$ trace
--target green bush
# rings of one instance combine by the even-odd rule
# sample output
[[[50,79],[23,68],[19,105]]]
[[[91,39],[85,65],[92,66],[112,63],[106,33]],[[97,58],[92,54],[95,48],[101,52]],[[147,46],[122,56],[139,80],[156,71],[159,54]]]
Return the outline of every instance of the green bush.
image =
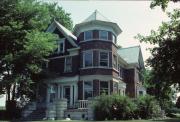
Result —
[[[134,110],[136,109],[136,105],[127,97],[125,96],[121,96],[117,94],[112,94],[114,95],[103,95],[99,96],[96,100],[96,102],[94,106],[95,119],[98,120],[104,120],[106,119],[111,120],[115,118],[118,119],[127,119],[132,118]]]
[[[135,102],[137,106],[136,113],[135,111],[136,115],[137,116],[141,118],[146,119],[157,117],[160,117],[161,115],[161,109],[159,104],[157,100],[154,100],[156,99],[152,96],[148,95],[144,96],[141,96],[137,98]]]

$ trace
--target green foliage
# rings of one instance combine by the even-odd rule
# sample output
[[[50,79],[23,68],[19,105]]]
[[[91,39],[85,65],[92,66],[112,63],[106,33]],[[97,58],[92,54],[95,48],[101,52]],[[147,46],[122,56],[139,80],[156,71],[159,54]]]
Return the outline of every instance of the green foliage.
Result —
[[[180,20],[179,22],[180,16],[180,9],[177,9],[172,12],[174,13],[167,13],[171,21],[165,22],[164,21],[157,31],[152,30],[150,35],[148,36],[143,36],[139,34],[135,37],[137,38],[142,42],[144,42],[156,45],[154,48],[150,49],[152,55],[147,61],[147,65],[151,67],[152,69],[149,75],[146,80],[148,81],[148,85],[149,85],[148,91],[151,95],[155,95],[156,97],[160,102],[161,106],[167,108],[171,105],[171,101],[170,101],[172,98],[173,92],[171,87],[180,83],[179,81],[180,77],[180,57],[179,59],[180,51]]]
[[[155,99],[154,97],[147,95],[145,96],[141,96],[137,98],[136,102],[137,106],[136,115],[140,117],[140,118],[147,119],[155,117],[159,117],[161,113],[161,109],[159,104]]]
[[[128,119],[133,119],[131,118],[137,119],[141,118],[146,119],[160,117],[161,115],[161,109],[159,104],[155,97],[149,95],[143,96],[141,96],[136,99],[131,99],[126,96],[121,96],[117,94],[112,94],[114,95],[102,95],[97,98],[95,103],[94,106],[95,119],[98,120],[106,120],[104,119],[113,120],[115,117],[117,120]]]
[[[61,7],[59,7],[55,4],[50,4],[39,2],[35,0],[1,0],[0,3],[0,48],[0,76],[2,76],[2,81],[0,85],[1,92],[5,90],[8,95],[8,100],[10,100],[10,89],[12,89],[13,96],[12,98],[13,100],[15,95],[14,93],[18,83],[21,87],[18,91],[21,95],[24,94],[29,94],[29,92],[33,92],[32,85],[34,88],[33,82],[36,83],[39,79],[37,81],[36,77],[41,71],[41,67],[43,62],[47,60],[47,56],[54,50],[55,46],[55,41],[57,40],[57,36],[53,34],[44,32],[54,19],[55,19],[67,28],[72,29],[72,22],[70,16],[70,14],[65,12]]]
[[[103,120],[107,119],[111,120],[115,118],[118,119],[127,119],[132,117],[133,111],[134,111],[136,107],[134,103],[129,98],[125,96],[121,96],[116,94],[112,95],[102,95],[96,99],[96,104],[94,105],[95,119],[98,120]]]
[[[156,6],[160,6],[161,7],[164,12],[167,7],[169,2],[170,2],[170,0],[153,0],[151,3],[150,8],[154,8]],[[178,0],[171,0],[172,1],[174,2],[178,2]]]

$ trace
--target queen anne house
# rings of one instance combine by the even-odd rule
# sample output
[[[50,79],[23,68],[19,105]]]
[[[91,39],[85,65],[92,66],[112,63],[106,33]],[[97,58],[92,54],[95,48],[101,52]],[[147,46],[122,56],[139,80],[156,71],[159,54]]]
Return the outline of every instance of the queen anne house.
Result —
[[[110,94],[117,93],[122,95],[126,95],[132,98],[142,95],[146,94],[146,91],[142,84],[141,70],[145,69],[141,50],[140,46],[137,46],[125,48],[118,48],[117,43],[117,37],[122,31],[120,27],[116,23],[112,22],[105,17],[96,10],[86,19],[82,23],[76,24],[72,33],[58,22],[54,20],[52,24],[48,27],[47,32],[55,33],[59,36],[59,40],[57,40],[57,48],[54,53],[49,56],[44,69],[50,77],[44,79],[42,84],[40,84],[37,90],[37,97],[36,106],[32,113],[27,115],[32,118],[34,114],[42,113],[38,116],[43,116],[43,110],[45,111],[49,105],[61,100],[66,99],[67,106],[62,112],[62,117],[67,117],[79,119],[81,118],[88,117],[88,100],[100,95],[103,93],[110,95]],[[47,112],[44,116],[48,117]],[[57,108],[56,113],[57,115]],[[56,117],[55,115],[52,116]]]

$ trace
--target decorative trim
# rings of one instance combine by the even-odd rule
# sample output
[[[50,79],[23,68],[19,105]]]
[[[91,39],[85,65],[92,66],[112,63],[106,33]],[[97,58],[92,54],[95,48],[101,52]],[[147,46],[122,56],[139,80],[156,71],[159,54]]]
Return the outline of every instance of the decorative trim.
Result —
[[[76,56],[80,54],[74,53],[73,53],[69,55],[58,56],[49,58],[47,59],[52,59],[65,58],[71,56]]]

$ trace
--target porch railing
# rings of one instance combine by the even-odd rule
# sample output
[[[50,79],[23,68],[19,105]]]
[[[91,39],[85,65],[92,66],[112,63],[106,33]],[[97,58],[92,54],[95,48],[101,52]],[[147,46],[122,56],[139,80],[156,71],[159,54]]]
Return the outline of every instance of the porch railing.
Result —
[[[77,108],[80,109],[87,109],[88,105],[88,100],[78,100],[77,104]]]

